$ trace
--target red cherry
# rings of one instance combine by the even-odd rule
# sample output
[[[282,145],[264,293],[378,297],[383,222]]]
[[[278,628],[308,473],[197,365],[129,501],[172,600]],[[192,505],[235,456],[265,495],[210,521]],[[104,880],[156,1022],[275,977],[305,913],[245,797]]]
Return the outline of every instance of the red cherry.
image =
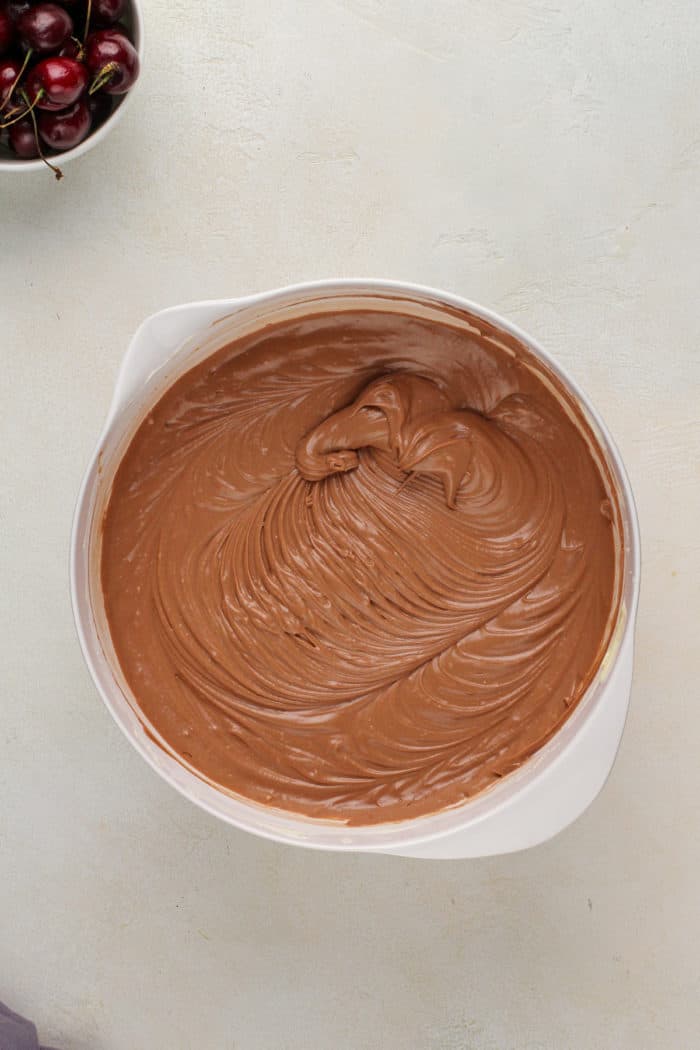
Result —
[[[11,58],[0,60],[0,110],[8,103],[13,86],[16,82],[22,68],[20,63]]]
[[[58,112],[41,112],[38,117],[38,130],[43,141],[52,148],[58,150],[65,150],[73,148],[86,138],[90,130],[91,124],[91,118],[89,109],[85,100],[80,99],[69,108]]]
[[[39,152],[33,123],[30,118],[26,118],[11,125],[9,129],[9,143],[16,155],[22,159],[31,159],[39,156]]]
[[[7,10],[0,9],[0,55],[8,51],[13,41],[14,33],[14,24]]]
[[[92,16],[98,24],[111,24],[118,20],[124,12],[125,4],[125,0],[93,0],[92,5]]]
[[[86,89],[88,81],[88,74],[85,66],[74,59],[66,57],[50,57],[39,62],[30,73],[27,83],[27,93],[31,103],[43,92],[37,104],[39,110],[56,111],[73,104]]]
[[[93,76],[91,91],[100,89],[109,94],[123,94],[131,88],[139,75],[139,57],[133,44],[123,35],[112,30],[100,30],[90,35],[86,43],[86,63]]]
[[[47,53],[57,50],[73,32],[73,23],[68,11],[54,3],[40,3],[26,11],[18,20],[17,25],[20,35],[25,46],[39,53]]]

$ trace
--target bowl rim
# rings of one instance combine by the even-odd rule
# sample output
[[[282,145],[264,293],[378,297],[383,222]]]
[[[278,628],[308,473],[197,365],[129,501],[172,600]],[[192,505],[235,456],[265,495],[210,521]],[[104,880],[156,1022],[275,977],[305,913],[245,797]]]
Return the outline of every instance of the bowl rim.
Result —
[[[132,102],[132,97],[139,88],[141,74],[134,85],[124,95],[120,96],[120,101],[104,123],[76,146],[71,149],[53,154],[48,158],[53,163],[62,166],[85,154],[105,138],[117,125]],[[46,164],[39,158],[27,160],[17,157],[0,157],[0,172],[26,173],[33,171],[46,170]],[[138,55],[141,68],[143,67],[144,43],[143,17],[140,0],[129,0],[134,26],[134,42]]]
[[[101,698],[132,745],[162,778],[200,808],[237,827],[273,841],[326,850],[382,852],[426,844],[483,822],[513,805],[525,792],[559,766],[603,702],[613,700],[607,687],[634,631],[640,585],[640,539],[636,509],[629,479],[622,458],[601,416],[576,381],[533,337],[494,311],[461,296],[425,285],[374,278],[337,278],[298,283],[244,297],[183,304],[155,313],[145,324],[163,315],[202,306],[219,307],[221,319],[259,303],[282,306],[319,294],[338,297],[350,294],[371,296],[388,294],[408,302],[421,299],[467,312],[517,339],[549,368],[581,404],[618,489],[625,532],[625,542],[618,612],[605,655],[576,709],[541,749],[499,783],[454,807],[400,821],[351,826],[339,821],[321,820],[265,806],[228,794],[175,759],[141,724],[139,733],[134,729],[136,716],[111,670],[108,682],[97,663],[87,635],[93,633],[100,645],[92,614],[81,594],[81,569],[88,578],[89,539],[91,534],[90,520],[86,523],[91,497],[100,482],[102,448],[131,400],[111,407],[80,488],[72,528],[70,562],[71,597],[76,628],[83,654]],[[582,811],[580,805],[562,825],[569,823]],[[177,359],[180,347],[168,359]],[[208,326],[199,328],[200,339]]]

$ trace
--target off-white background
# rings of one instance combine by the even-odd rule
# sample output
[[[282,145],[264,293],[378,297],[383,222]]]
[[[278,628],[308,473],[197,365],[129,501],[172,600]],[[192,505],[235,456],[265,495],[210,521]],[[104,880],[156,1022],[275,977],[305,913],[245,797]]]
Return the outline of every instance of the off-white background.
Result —
[[[148,55],[137,100],[114,135],[55,184],[50,175],[0,178],[0,647],[0,997],[37,1020],[43,1040],[68,1050],[677,1050],[700,1046],[700,948],[699,435],[700,18],[696,0],[272,0],[151,0],[145,4]],[[581,382],[607,418],[628,465],[641,513],[644,569],[633,702],[621,753],[607,788],[583,818],[553,842],[525,854],[470,863],[299,853],[223,827],[176,795],[130,750],[96,696],[78,650],[68,601],[67,560],[72,507],[128,338],[145,315],[178,301],[248,292],[298,280],[338,275],[399,277],[455,290],[502,312],[535,334]]]

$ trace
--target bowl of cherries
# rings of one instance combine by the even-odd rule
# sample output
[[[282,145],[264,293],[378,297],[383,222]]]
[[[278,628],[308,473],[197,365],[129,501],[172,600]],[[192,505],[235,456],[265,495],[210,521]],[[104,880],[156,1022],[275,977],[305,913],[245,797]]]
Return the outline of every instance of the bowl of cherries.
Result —
[[[123,114],[139,75],[142,50],[142,23],[138,0],[58,0],[54,2],[33,2],[29,0],[0,0],[0,171],[24,171],[48,166],[60,180],[64,162],[81,155],[106,136]]]

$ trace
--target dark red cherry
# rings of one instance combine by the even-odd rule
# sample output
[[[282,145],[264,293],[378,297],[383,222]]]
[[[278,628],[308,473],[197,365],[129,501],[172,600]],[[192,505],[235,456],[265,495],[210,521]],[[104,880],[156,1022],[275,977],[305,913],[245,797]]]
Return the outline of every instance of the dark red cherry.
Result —
[[[123,35],[110,30],[99,30],[89,36],[86,45],[86,63],[93,77],[91,90],[103,90],[110,95],[123,94],[131,88],[139,75],[139,58],[134,45]]]
[[[92,0],[92,10],[91,17],[96,24],[105,25],[110,25],[117,21],[124,12],[125,4],[125,0]]]
[[[86,89],[88,81],[88,74],[85,66],[74,59],[56,56],[43,59],[34,68],[29,75],[27,82],[27,93],[31,103],[40,96],[37,106],[40,110],[56,111],[73,104]]]
[[[10,146],[17,156],[23,159],[30,159],[38,157],[39,153],[34,126],[31,118],[26,118],[11,125],[9,129],[9,142]]]
[[[73,23],[71,17],[65,9],[54,3],[40,3],[30,9],[20,16],[17,22],[18,31],[25,46],[39,53],[49,53],[58,49],[73,34]]]
[[[73,106],[59,112],[41,112],[38,117],[38,130],[43,141],[52,148],[58,150],[67,150],[73,148],[86,138],[90,130],[91,124],[90,112],[86,100],[80,99]]]

